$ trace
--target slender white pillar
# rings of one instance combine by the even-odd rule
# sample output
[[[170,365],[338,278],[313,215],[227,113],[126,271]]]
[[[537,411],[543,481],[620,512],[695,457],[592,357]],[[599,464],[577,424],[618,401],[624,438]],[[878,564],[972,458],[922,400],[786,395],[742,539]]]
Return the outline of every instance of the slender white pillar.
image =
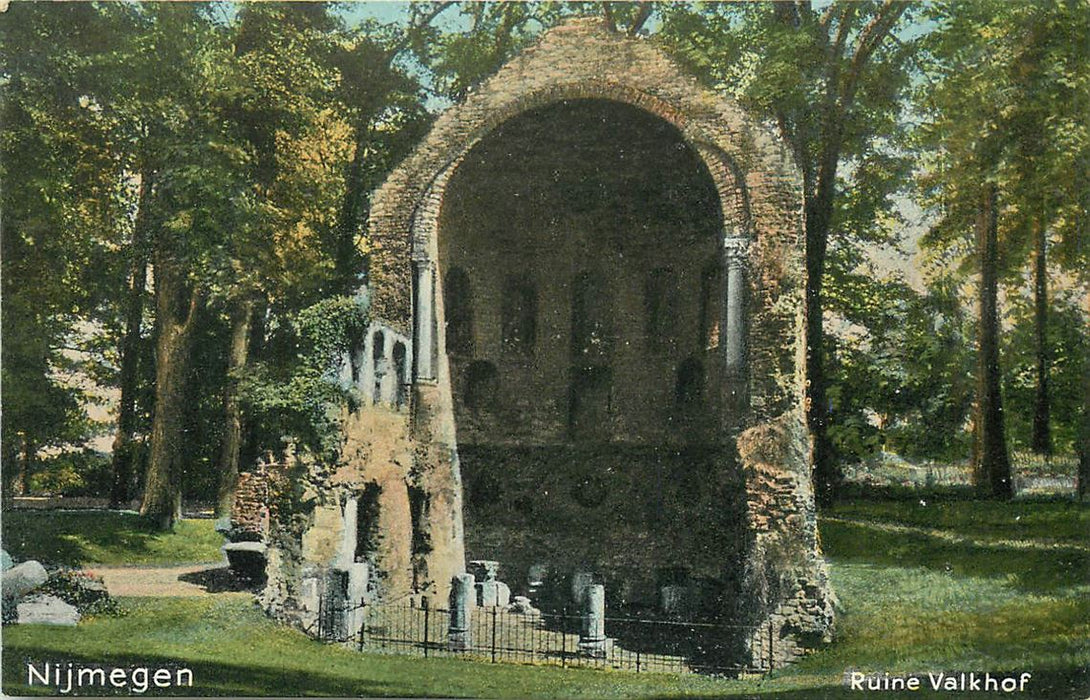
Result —
[[[727,236],[724,241],[724,249],[726,257],[726,299],[725,358],[727,371],[732,374],[740,374],[744,371],[746,326],[745,319],[745,277],[746,259],[749,241],[745,236]]]
[[[434,285],[434,266],[429,260],[416,264],[416,298],[414,340],[414,356],[416,360],[416,379],[430,380],[436,378],[434,363],[434,312],[435,308]]]
[[[383,334],[384,344],[382,351],[382,355],[385,371],[381,381],[381,402],[391,404],[395,402],[396,390],[398,379],[393,358],[394,333],[388,331]]]
[[[584,595],[581,630],[578,647],[581,653],[595,657],[604,657],[606,650],[604,585],[596,584],[586,588]]]
[[[360,383],[360,390],[365,405],[372,405],[374,402],[373,392],[375,379],[375,369],[373,355],[373,351],[374,335],[376,328],[373,324],[368,327],[361,357],[361,363],[362,367]]]
[[[337,560],[336,567],[342,570],[348,571],[355,560],[355,554],[357,542],[358,499],[351,498],[346,500],[343,511],[343,524],[342,541]]]
[[[460,651],[471,649],[473,644],[471,630],[472,609],[475,602],[475,579],[472,574],[460,573],[453,576],[450,598],[450,611],[448,635],[448,645],[451,650]]]

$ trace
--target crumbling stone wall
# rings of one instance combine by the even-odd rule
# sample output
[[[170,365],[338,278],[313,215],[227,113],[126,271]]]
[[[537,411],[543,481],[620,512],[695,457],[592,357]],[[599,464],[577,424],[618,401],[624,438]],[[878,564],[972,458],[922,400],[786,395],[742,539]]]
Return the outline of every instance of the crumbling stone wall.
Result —
[[[372,316],[392,330],[412,338],[413,378],[408,408],[363,410],[347,422],[345,457],[331,471],[301,464],[287,481],[289,497],[272,516],[266,607],[306,621],[323,573],[368,564],[368,591],[384,600],[415,592],[446,599],[452,574],[464,571],[466,538],[454,384],[443,292],[450,256],[442,251],[453,207],[451,184],[475,147],[504,124],[531,111],[567,101],[591,100],[623,103],[668,123],[703,164],[718,202],[716,231],[732,296],[722,307],[734,309],[723,329],[716,371],[708,375],[719,395],[718,425],[702,441],[714,454],[696,500],[702,503],[714,488],[730,488],[738,504],[720,519],[712,509],[678,537],[712,542],[700,556],[723,559],[718,572],[725,583],[718,618],[756,626],[760,631],[740,641],[737,662],[785,661],[829,636],[832,624],[831,594],[819,548],[809,472],[810,450],[803,419],[804,357],[801,181],[788,153],[772,132],[747,117],[737,105],[700,86],[649,40],[619,36],[595,20],[577,20],[551,30],[437,120],[429,135],[373,196],[370,219]],[[361,504],[374,527],[358,528]]]
[[[230,520],[231,531],[230,538],[235,541],[244,540],[252,540],[256,541],[265,539],[269,526],[269,500],[268,475],[263,465],[254,471],[240,473]]]
[[[808,467],[810,446],[802,412],[793,410],[773,421],[751,428],[740,435],[737,441],[745,481],[750,536],[741,589],[744,594],[735,618],[742,623],[756,626],[758,630],[745,641],[747,656],[760,668],[777,667],[790,662],[821,643],[831,641],[834,623],[834,602],[825,561],[821,556],[816,525],[815,501]]]

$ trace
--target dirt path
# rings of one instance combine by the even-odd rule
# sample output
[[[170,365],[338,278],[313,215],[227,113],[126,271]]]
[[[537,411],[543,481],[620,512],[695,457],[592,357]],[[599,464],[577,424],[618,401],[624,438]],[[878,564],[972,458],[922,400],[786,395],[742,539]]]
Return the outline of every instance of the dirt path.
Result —
[[[231,577],[226,565],[205,563],[167,567],[108,567],[94,566],[87,568],[92,574],[102,577],[111,596],[156,597],[202,597],[212,595],[246,596],[251,594],[240,590]]]

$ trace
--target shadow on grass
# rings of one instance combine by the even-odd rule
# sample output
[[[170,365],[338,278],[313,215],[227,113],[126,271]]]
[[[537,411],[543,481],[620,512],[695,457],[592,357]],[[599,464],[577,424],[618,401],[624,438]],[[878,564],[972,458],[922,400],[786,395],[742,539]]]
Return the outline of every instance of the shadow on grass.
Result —
[[[257,592],[261,590],[263,583],[249,582],[242,581],[235,576],[227,566],[217,566],[177,576],[179,580],[199,586],[209,593],[236,592]]]
[[[962,500],[930,495],[909,499],[892,500],[860,499],[838,503],[828,511],[829,515],[849,519],[888,523],[942,530],[961,537],[976,536],[991,540],[1004,539],[1022,540],[1029,539],[1045,542],[1083,544],[1090,529],[1090,504],[1082,504],[1071,499],[1023,500],[1012,502],[977,500]]]
[[[134,513],[111,511],[8,511],[4,513],[3,546],[16,560],[38,559],[44,563],[74,566],[91,563],[116,564],[182,563],[219,560],[222,540],[209,525],[180,521],[172,533],[156,529],[149,521]]]
[[[394,687],[388,682],[371,679],[337,677],[322,672],[286,669],[281,666],[258,666],[223,662],[181,661],[175,658],[150,655],[104,654],[94,657],[66,654],[60,659],[55,648],[31,646],[5,651],[3,662],[4,690],[6,694],[57,695],[60,689],[36,684],[32,686],[27,685],[27,665],[32,662],[40,672],[46,662],[62,665],[62,689],[68,663],[76,667],[104,667],[109,674],[110,667],[127,668],[172,669],[186,668],[192,671],[193,687],[148,688],[145,694],[180,696],[288,696],[311,695],[356,697],[405,695],[405,686]],[[108,695],[132,695],[137,690],[132,686],[116,688],[107,683],[105,687],[98,685],[72,689],[71,695],[97,696]]]
[[[964,577],[982,577],[1003,579],[1022,590],[1037,593],[1051,593],[1087,583],[1087,574],[1090,570],[1090,553],[1074,548],[1054,547],[1037,549],[955,542],[922,533],[908,532],[890,532],[867,524],[823,521],[820,525],[823,547],[826,554],[836,560],[895,566],[916,566]]]

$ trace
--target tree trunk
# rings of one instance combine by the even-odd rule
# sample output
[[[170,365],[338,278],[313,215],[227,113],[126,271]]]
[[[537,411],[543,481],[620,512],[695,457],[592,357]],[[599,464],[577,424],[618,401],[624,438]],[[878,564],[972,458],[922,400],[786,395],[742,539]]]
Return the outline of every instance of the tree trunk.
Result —
[[[1078,496],[1083,500],[1090,498],[1090,372],[1085,372],[1083,378],[1083,399],[1082,414],[1079,429],[1077,453],[1079,457],[1078,484]]]
[[[15,493],[15,484],[17,469],[0,469],[0,482],[2,482],[2,491],[0,491],[0,505],[5,510],[11,507]],[[3,455],[0,464],[5,465],[16,465],[19,461],[19,446],[14,438],[3,442]]]
[[[126,507],[129,502],[136,446],[134,440],[137,424],[137,395],[138,391],[140,344],[147,270],[148,210],[152,184],[150,175],[142,175],[138,198],[138,207],[132,240],[125,330],[121,345],[120,390],[118,425],[112,448],[112,466],[113,478],[110,501],[110,508]]]
[[[259,295],[254,301],[250,316],[249,344],[247,351],[247,361],[251,364],[255,361],[261,361],[263,357],[267,322],[268,302],[264,297]],[[255,421],[247,421],[243,426],[243,436],[239,459],[240,464],[252,465],[257,463],[261,452],[261,426],[257,425]]]
[[[242,432],[242,416],[238,390],[240,377],[246,366],[250,339],[251,321],[254,303],[251,298],[232,304],[231,315],[231,332],[224,407],[225,429],[221,445],[220,468],[220,480],[215,511],[215,518],[229,518],[233,508],[238,477]]]
[[[1050,427],[1050,386],[1051,354],[1047,336],[1048,310],[1047,283],[1047,234],[1039,219],[1033,223],[1036,249],[1035,264],[1035,343],[1036,365],[1036,391],[1032,441],[1033,452],[1044,455],[1050,455],[1052,451]]]
[[[18,471],[16,475],[13,490],[14,495],[19,496],[26,496],[29,492],[29,478],[30,478],[37,451],[33,439],[28,434],[23,434],[22,439],[22,452]]]
[[[1090,363],[1090,357],[1084,357],[1082,379],[1083,399],[1081,409],[1081,415],[1076,442],[1076,450],[1079,456],[1078,485],[1078,495],[1083,500],[1090,498]],[[1090,316],[1090,295],[1086,295],[1086,313]]]
[[[980,307],[977,380],[978,384],[976,411],[974,420],[973,471],[975,486],[982,496],[1008,500],[1012,495],[1011,473],[1004,432],[1004,419],[1001,397],[998,337],[999,333],[997,286],[998,260],[996,190],[994,185],[987,185],[976,225],[980,275],[979,301]]]
[[[180,482],[186,381],[191,341],[199,298],[198,289],[187,282],[184,269],[164,251],[158,250],[155,262],[155,292],[158,328],[156,351],[156,377],[155,406],[152,424],[150,454],[141,513],[162,529],[170,529],[181,516],[181,486]]]
[[[365,164],[370,141],[371,129],[364,116],[354,131],[354,152],[345,174],[345,191],[339,220],[336,229],[337,239],[335,243],[335,293],[351,293],[359,281],[361,263],[356,243],[356,236],[366,216],[366,198],[367,194]]]
[[[807,197],[805,230],[806,286],[806,375],[808,420],[814,444],[813,451],[815,490],[819,504],[829,504],[834,500],[841,484],[842,476],[828,434],[830,415],[826,387],[823,313],[824,309],[823,288],[825,265],[834,205],[836,175],[842,134],[839,118],[831,113],[827,117],[827,125],[814,195]],[[825,109],[834,110],[833,105],[827,105]]]

